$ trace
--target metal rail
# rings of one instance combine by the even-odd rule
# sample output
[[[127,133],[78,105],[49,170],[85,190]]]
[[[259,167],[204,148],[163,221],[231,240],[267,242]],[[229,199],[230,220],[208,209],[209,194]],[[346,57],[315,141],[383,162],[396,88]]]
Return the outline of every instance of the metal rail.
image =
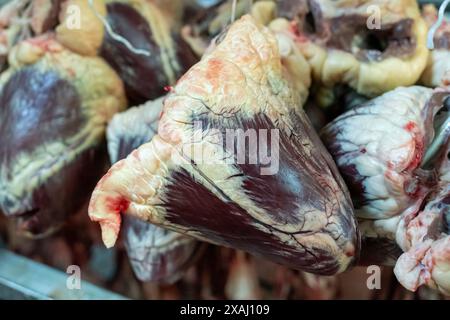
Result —
[[[18,300],[26,299],[31,300],[122,300],[127,298],[101,288],[82,280],[80,289],[68,289],[66,284],[67,280],[70,275],[13,253],[4,249],[0,249],[0,299],[5,299],[9,300],[13,299]]]

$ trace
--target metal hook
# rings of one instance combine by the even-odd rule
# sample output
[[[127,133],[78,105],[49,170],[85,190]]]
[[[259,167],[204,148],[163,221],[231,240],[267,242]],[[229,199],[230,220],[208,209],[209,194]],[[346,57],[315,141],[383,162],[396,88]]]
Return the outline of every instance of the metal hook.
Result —
[[[236,11],[237,0],[232,0],[231,18],[230,20],[232,24],[235,21]]]
[[[438,18],[438,19],[433,25],[430,29],[428,33],[427,43],[427,47],[431,50],[434,49],[434,36],[436,32],[442,24],[444,19],[445,11],[447,7],[450,2],[450,0],[445,0],[441,5],[439,9]]]

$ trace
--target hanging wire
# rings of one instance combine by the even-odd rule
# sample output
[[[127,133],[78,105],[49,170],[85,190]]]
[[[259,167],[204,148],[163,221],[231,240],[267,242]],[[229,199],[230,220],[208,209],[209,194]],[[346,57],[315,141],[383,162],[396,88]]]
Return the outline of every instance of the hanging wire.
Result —
[[[450,133],[450,118],[447,118],[443,124],[437,129],[436,135],[424,156],[421,165],[423,166],[427,164],[439,151],[441,147],[446,141]]]
[[[438,18],[437,20],[430,29],[428,33],[427,43],[427,47],[431,50],[434,49],[434,36],[436,32],[442,24],[444,19],[445,13],[445,11],[447,7],[450,2],[450,0],[445,0],[441,5],[439,9]]]
[[[93,2],[95,0],[89,0],[88,2],[96,17],[101,21],[105,28],[108,34],[115,40],[121,43],[126,46],[129,50],[138,55],[151,56],[150,52],[146,50],[135,48],[128,40],[121,36],[115,33],[112,29],[112,28],[103,16],[100,15],[95,8]]]
[[[235,21],[236,13],[237,0],[232,0],[231,18],[231,23],[233,23]]]

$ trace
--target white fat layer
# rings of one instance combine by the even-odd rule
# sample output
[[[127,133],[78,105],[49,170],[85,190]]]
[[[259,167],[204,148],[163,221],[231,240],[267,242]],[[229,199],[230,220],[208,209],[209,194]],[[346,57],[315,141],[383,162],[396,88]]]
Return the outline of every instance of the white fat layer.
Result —
[[[397,232],[397,241],[405,252],[399,259],[397,263],[395,272],[399,281],[411,290],[415,290],[421,285],[425,284],[433,288],[437,288],[444,294],[450,294],[450,237],[442,228],[442,223],[445,223],[448,206],[442,203],[449,196],[450,186],[446,181],[441,181],[440,190],[427,204],[424,209],[411,219],[408,215],[403,216]]]
[[[409,290],[416,291],[418,287],[425,284],[433,288],[437,289],[444,294],[450,294],[450,235],[435,242],[428,240],[414,247],[399,258],[395,267],[394,272],[397,278],[402,285]]]
[[[361,233],[364,237],[373,238],[386,238],[391,240],[395,240],[396,236],[396,232],[401,218],[401,216],[395,216],[389,219],[371,220],[365,220],[363,219],[359,221],[359,226]]]
[[[356,212],[359,216],[372,219],[387,218],[402,212],[411,200],[404,190],[406,182],[412,178],[411,172],[406,170],[418,152],[422,152],[419,148],[418,142],[423,141],[426,133],[424,127],[425,107],[432,94],[432,89],[417,86],[406,88],[399,88],[383,95],[371,101],[360,107],[345,113],[329,126],[338,128],[336,139],[340,149],[340,155],[337,159],[338,167],[354,166],[359,174],[363,179],[364,195],[369,203]]]
[[[120,143],[135,138],[140,140],[138,141],[149,142],[156,133],[157,131],[158,122],[162,109],[164,97],[163,97],[150,101],[140,106],[134,107],[127,110],[114,116],[108,125],[107,130],[108,151],[110,156],[111,162],[114,163],[118,161],[118,151]]]

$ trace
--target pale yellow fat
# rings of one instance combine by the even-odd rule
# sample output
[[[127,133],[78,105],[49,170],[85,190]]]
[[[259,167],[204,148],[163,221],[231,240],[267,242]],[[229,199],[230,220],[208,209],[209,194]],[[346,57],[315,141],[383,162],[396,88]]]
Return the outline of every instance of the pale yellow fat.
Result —
[[[56,37],[58,41],[71,50],[82,55],[93,56],[97,54],[103,41],[105,29],[102,22],[96,15],[89,4],[87,0],[69,0],[64,4],[60,19],[60,23],[56,30]],[[74,17],[68,9],[68,8],[79,8],[80,28],[72,28],[71,21]],[[99,16],[106,17],[106,7],[104,2],[96,0],[93,2],[95,10]]]
[[[300,46],[303,53],[312,67],[313,78],[324,86],[330,90],[335,85],[339,83],[347,84],[361,94],[371,97],[377,96],[383,93],[394,89],[400,86],[410,86],[417,82],[427,63],[429,52],[426,46],[426,39],[427,29],[424,21],[419,17],[414,24],[413,33],[417,38],[417,47],[412,56],[404,58],[390,57],[380,62],[359,62],[352,54],[340,50],[326,49],[312,43],[308,43]]]

